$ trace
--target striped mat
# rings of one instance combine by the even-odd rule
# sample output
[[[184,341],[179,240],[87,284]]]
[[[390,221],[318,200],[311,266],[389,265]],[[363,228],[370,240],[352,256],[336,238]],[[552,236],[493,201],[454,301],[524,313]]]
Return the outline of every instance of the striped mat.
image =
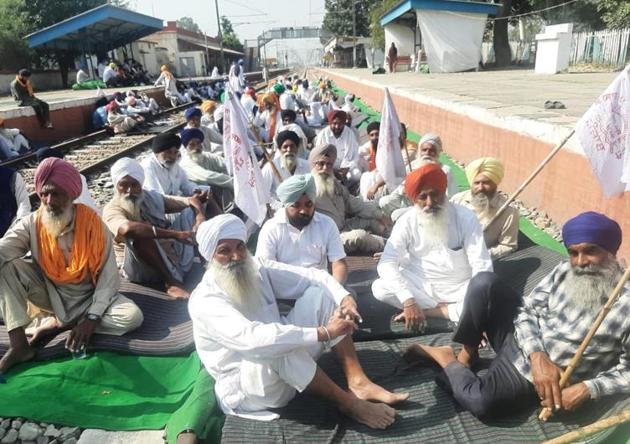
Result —
[[[173,300],[166,297],[163,292],[123,281],[120,292],[134,301],[144,313],[144,322],[139,329],[122,336],[95,334],[90,343],[88,351],[104,350],[138,355],[159,356],[186,355],[194,350],[194,346],[192,334],[192,322],[189,317],[187,307],[187,301]],[[68,351],[63,347],[69,332],[65,332],[55,337],[52,341],[39,351],[36,360],[46,360],[70,355]],[[3,323],[0,327],[0,356],[4,354],[9,346],[8,335]]]
[[[573,413],[554,416],[548,423],[540,423],[537,418],[538,410],[530,408],[518,415],[491,421],[481,421],[459,407],[452,398],[435,384],[436,369],[408,365],[401,357],[404,350],[415,341],[435,345],[450,344],[450,335],[441,333],[416,338],[356,343],[359,358],[368,376],[386,388],[395,391],[409,391],[411,395],[409,400],[397,406],[398,420],[386,431],[371,430],[342,415],[326,401],[304,394],[298,395],[287,407],[280,409],[281,419],[270,422],[264,422],[228,416],[223,427],[221,444],[309,442],[318,443],[441,443],[462,442],[483,443],[492,442],[539,442],[568,432],[578,427],[618,412],[630,405],[630,399],[611,399],[595,402]],[[337,383],[345,388],[345,381],[332,353],[326,353],[319,362],[324,371]],[[589,439],[591,443],[601,442],[608,434],[603,432]],[[492,357],[491,350],[481,350],[482,359]]]

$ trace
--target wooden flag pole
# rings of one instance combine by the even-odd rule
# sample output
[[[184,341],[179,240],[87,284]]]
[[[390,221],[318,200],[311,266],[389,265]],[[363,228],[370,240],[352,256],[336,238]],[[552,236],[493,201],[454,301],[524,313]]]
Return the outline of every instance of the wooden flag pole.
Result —
[[[570,378],[575,368],[579,362],[585,350],[613,305],[619,297],[624,286],[630,277],[630,266],[624,273],[610,295],[608,300],[602,308],[590,329],[573,357],[563,372],[559,382],[560,389],[563,389]],[[553,409],[544,407],[539,415],[539,420],[545,422],[553,415]]]
[[[630,409],[626,409],[622,413],[609,417],[560,436],[550,440],[545,441],[541,444],[567,444],[578,441],[582,442],[587,437],[593,434],[601,431],[630,421]]]
[[[485,232],[491,224],[499,218],[499,217],[509,206],[533,180],[551,160],[555,156],[571,137],[575,132],[574,128],[545,158],[530,175],[509,198],[499,209],[495,215],[491,219],[484,229]]]
[[[277,167],[270,157],[267,151],[266,146],[267,145],[262,139],[255,125],[251,122],[249,122],[249,126],[253,133],[257,141],[263,152],[264,157],[269,164],[273,172],[280,183],[283,181],[282,177]]]
[[[405,142],[404,148],[406,153],[407,159],[407,165],[409,169],[410,174],[412,171],[411,161],[407,145]]]

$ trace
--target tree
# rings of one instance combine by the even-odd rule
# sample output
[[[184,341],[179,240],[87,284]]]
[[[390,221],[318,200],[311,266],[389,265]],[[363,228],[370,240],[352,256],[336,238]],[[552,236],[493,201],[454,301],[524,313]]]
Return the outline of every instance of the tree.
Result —
[[[493,43],[495,54],[496,65],[500,67],[507,66],[511,63],[511,52],[509,44],[508,31],[508,21],[507,17],[511,14],[512,0],[502,0],[502,6],[500,7],[494,22]]]
[[[31,32],[31,28],[28,24],[29,20],[28,15],[25,10],[25,0],[0,0],[0,55],[0,68],[15,71],[23,67],[29,66],[34,55],[33,51],[29,49],[27,44],[23,37]]]
[[[380,4],[376,5],[370,12],[370,21],[369,28],[372,41],[372,46],[375,48],[379,48],[385,50],[385,43],[384,30],[380,23],[381,17],[399,2],[399,0],[383,0]]]
[[[225,16],[221,16],[221,34],[222,40],[224,47],[238,51],[243,51],[243,45],[239,39],[233,28],[231,21]]]
[[[630,3],[626,0],[600,0],[597,6],[598,11],[603,14],[602,15],[603,22],[610,28],[621,28],[630,27]]]
[[[324,17],[322,26],[324,30],[328,31],[337,36],[353,36],[353,3],[355,8],[356,36],[370,36],[370,12],[382,4],[382,0],[325,0],[325,8],[326,12]]]
[[[201,29],[200,28],[196,22],[190,17],[183,17],[176,21],[178,29],[179,28],[185,29],[187,30],[198,33],[202,33]]]

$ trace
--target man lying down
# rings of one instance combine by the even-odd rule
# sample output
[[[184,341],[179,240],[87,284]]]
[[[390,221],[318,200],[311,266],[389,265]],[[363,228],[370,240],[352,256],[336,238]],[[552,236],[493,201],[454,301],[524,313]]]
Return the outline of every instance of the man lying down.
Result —
[[[370,381],[359,363],[351,335],[361,320],[355,301],[343,287],[325,271],[312,268],[304,268],[251,257],[245,246],[246,230],[244,223],[234,215],[220,215],[200,225],[197,235],[200,253],[208,260],[208,268],[201,282],[193,292],[189,304],[196,349],[204,365],[216,382],[215,395],[224,413],[259,420],[275,420],[279,415],[268,410],[286,406],[297,392],[307,391],[331,401],[345,414],[374,429],[385,429],[394,422],[396,411],[389,405],[408,399],[408,393],[392,393]],[[316,360],[329,347],[334,351],[347,378],[348,390],[341,389],[318,367]],[[295,307],[287,316],[280,316],[276,298],[296,300]]]

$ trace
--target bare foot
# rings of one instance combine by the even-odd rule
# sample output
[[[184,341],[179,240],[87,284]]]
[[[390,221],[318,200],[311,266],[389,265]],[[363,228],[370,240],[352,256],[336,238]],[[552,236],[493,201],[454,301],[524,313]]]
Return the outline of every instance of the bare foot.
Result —
[[[469,368],[478,360],[479,356],[477,348],[473,348],[469,346],[463,346],[463,347],[457,356],[457,360],[463,365]]]
[[[0,373],[5,373],[8,369],[17,364],[24,362],[29,361],[35,357],[36,350],[30,347],[18,348],[13,348],[9,348],[0,361]]]
[[[341,412],[354,419],[358,422],[367,426],[373,429],[384,429],[390,426],[395,420],[396,411],[387,405],[382,403],[374,403],[356,398],[348,407],[340,407]]]
[[[190,297],[190,293],[179,284],[168,284],[167,283],[165,292],[170,296],[176,299],[187,299]]]
[[[427,353],[424,350],[419,344],[412,344],[407,348],[403,354],[403,359],[411,364],[415,363],[427,366],[433,365],[437,365],[437,362]]]
[[[425,354],[439,364],[443,369],[452,362],[456,361],[455,353],[452,347],[448,346],[442,346],[438,347],[421,344],[415,344],[418,348],[417,352]]]
[[[44,324],[35,329],[29,340],[29,344],[31,348],[40,348],[44,346],[59,334],[71,328],[71,325],[61,326],[55,317],[49,317]]]
[[[349,382],[349,390],[359,399],[367,401],[380,402],[391,405],[405,400],[409,398],[409,393],[393,393],[374,383],[366,378],[364,378],[356,381]]]

